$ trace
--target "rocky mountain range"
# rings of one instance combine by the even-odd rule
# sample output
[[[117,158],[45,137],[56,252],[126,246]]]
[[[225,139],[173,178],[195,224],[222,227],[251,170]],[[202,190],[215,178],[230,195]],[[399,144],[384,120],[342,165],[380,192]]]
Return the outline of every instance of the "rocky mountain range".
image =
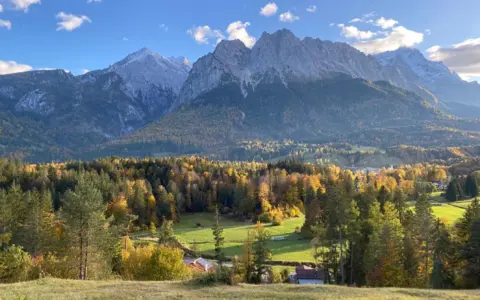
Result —
[[[0,76],[0,112],[2,132],[0,136],[0,146],[4,155],[20,150],[33,159],[49,159],[78,156],[82,152],[114,154],[124,151],[137,154],[164,152],[212,151],[246,139],[293,139],[319,142],[340,141],[355,138],[355,142],[378,146],[398,145],[403,143],[440,146],[446,144],[476,144],[480,124],[475,118],[480,115],[480,84],[466,82],[440,62],[428,61],[418,50],[404,48],[374,56],[366,55],[347,44],[308,38],[300,39],[287,29],[272,33],[264,33],[251,50],[238,40],[220,42],[214,51],[202,57],[192,65],[185,57],[164,57],[147,49],[142,49],[103,70],[93,71],[81,76],[74,76],[61,70],[37,71]],[[425,136],[420,142],[417,136]]]

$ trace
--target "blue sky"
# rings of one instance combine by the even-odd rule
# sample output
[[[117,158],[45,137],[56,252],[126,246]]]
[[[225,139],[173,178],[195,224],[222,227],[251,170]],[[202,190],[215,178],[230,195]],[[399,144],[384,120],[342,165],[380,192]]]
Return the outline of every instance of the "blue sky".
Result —
[[[24,68],[63,68],[78,74],[85,70],[100,69],[145,46],[166,56],[185,56],[192,61],[213,50],[218,38],[240,38],[251,47],[264,31],[271,32],[286,27],[300,37],[310,36],[330,40],[348,42],[366,53],[375,53],[378,49],[391,50],[402,45],[416,47],[433,59],[444,60],[449,67],[458,71],[464,78],[477,79],[480,74],[480,0],[405,0],[399,1],[377,0],[280,0],[269,1],[255,0],[232,1],[228,0],[89,0],[57,0],[23,0],[0,0],[0,72],[7,73]]]

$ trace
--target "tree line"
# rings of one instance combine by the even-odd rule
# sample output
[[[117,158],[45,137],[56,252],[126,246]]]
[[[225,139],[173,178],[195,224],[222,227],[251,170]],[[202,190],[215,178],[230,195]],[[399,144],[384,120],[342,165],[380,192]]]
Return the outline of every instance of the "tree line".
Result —
[[[404,286],[445,288],[478,286],[478,261],[480,246],[478,242],[480,209],[477,201],[473,202],[459,223],[452,227],[434,217],[427,194],[436,190],[435,183],[448,179],[445,167],[427,164],[402,166],[395,169],[383,169],[376,173],[344,170],[337,167],[286,161],[270,164],[251,162],[212,161],[201,157],[150,159],[122,159],[113,157],[89,162],[77,161],[58,164],[29,165],[16,160],[0,160],[0,271],[0,281],[14,281],[30,276],[32,272],[64,278],[105,278],[116,274],[124,278],[139,280],[185,279],[192,276],[181,262],[184,253],[172,241],[171,223],[180,222],[184,213],[211,212],[253,222],[281,224],[285,219],[305,215],[305,223],[301,230],[302,237],[312,240],[316,262],[326,272],[328,283],[379,286]],[[268,258],[268,250],[261,246],[269,233],[260,228],[246,244],[245,256],[236,270],[244,269],[249,282],[257,282],[266,271],[263,266]],[[134,243],[129,236],[132,232],[149,229],[154,232],[159,228],[159,243],[146,245]],[[216,243],[216,255],[223,261],[221,228],[218,224],[213,231]],[[18,262],[16,268],[2,267],[13,261]],[[35,267],[22,268],[30,259]],[[407,201],[415,201],[414,209],[408,208]]]

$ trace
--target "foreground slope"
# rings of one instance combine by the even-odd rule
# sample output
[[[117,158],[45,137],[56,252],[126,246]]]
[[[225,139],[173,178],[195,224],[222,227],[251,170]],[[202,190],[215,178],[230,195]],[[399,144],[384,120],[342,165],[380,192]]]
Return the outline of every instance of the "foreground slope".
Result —
[[[410,299],[480,299],[480,291],[421,290],[417,289],[383,288],[370,289],[364,288],[353,288],[333,286],[302,286],[286,284],[253,286],[249,285],[227,286],[202,286],[178,282],[136,282],[114,281],[81,281],[50,279],[37,280],[39,281],[5,285],[0,285],[0,299],[36,299],[40,300],[75,299],[192,299],[333,299]]]

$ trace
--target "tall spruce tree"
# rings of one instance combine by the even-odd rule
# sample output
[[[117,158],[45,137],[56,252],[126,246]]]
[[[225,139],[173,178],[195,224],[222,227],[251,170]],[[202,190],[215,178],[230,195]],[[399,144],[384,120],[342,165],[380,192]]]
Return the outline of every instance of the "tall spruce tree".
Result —
[[[430,287],[430,270],[432,266],[432,251],[434,248],[434,238],[432,234],[434,229],[435,221],[431,205],[426,194],[422,194],[416,202],[415,206],[414,229],[414,236],[416,243],[416,247],[422,268],[422,280],[424,283],[424,287]]]
[[[459,237],[464,244],[468,240],[471,233],[471,228],[473,224],[476,220],[480,219],[480,203],[477,197],[471,203],[467,209],[462,217],[456,225]]]
[[[468,241],[465,245],[461,254],[461,258],[465,260],[466,264],[465,263],[463,274],[464,280],[468,288],[479,288],[480,286],[480,226],[480,219],[477,219],[472,225]]]
[[[405,212],[407,208],[406,202],[407,198],[405,194],[401,188],[397,188],[395,191],[393,198],[393,202],[399,218],[401,223],[403,224]]]
[[[263,276],[268,274],[269,269],[266,264],[271,258],[271,253],[267,245],[270,235],[262,223],[257,223],[254,232],[255,241],[253,245],[253,257],[254,255],[253,264],[254,270],[252,276],[253,283],[261,283]]]
[[[223,230],[220,226],[220,216],[219,211],[217,206],[215,214],[215,222],[212,228],[212,232],[214,237],[215,243],[215,258],[217,261],[220,268],[222,267],[224,262],[225,262],[225,255],[223,249],[224,239],[223,234]]]
[[[465,183],[465,189],[466,195],[470,197],[474,197],[478,196],[478,185],[477,178],[475,175],[471,174],[467,176]]]
[[[453,202],[458,201],[461,197],[461,191],[460,184],[457,178],[453,178],[450,182],[447,188],[446,197],[448,201]]]
[[[433,252],[432,287],[436,289],[450,289],[454,287],[455,283],[455,272],[454,268],[456,263],[456,259],[455,246],[451,236],[444,224],[437,220],[435,226],[434,235],[436,240]]]
[[[403,241],[403,231],[402,226],[398,217],[398,213],[392,203],[386,202],[384,208],[384,213],[380,213],[380,205],[377,203],[373,206],[370,218],[370,222],[373,229],[365,254],[365,259],[368,283],[372,286],[395,286],[402,285],[404,276],[402,265]]]
[[[30,253],[35,257],[41,254],[54,250],[55,246],[55,229],[53,209],[53,204],[50,193],[47,189],[41,193],[35,190],[35,191],[26,193],[25,199],[27,203],[30,214],[26,220],[21,232],[23,239],[22,245],[26,251]]]
[[[80,175],[79,181],[74,191],[69,190],[66,194],[60,216],[64,224],[64,231],[69,248],[73,250],[73,255],[78,272],[78,279],[86,281],[89,277],[89,270],[90,266],[96,266],[95,271],[102,272],[106,271],[111,260],[112,253],[108,252],[109,248],[112,243],[112,235],[105,216],[106,206],[103,202],[102,196],[99,190],[95,188],[94,184]]]

